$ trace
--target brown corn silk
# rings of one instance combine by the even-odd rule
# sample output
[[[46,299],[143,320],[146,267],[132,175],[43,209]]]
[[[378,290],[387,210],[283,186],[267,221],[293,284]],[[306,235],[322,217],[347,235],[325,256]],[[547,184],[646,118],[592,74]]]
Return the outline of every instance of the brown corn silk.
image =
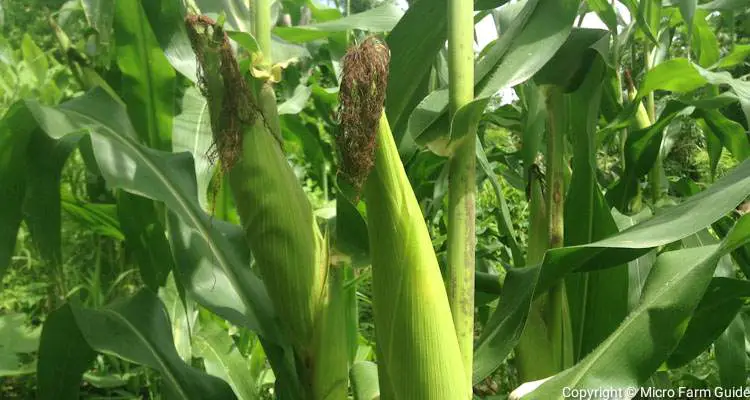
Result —
[[[383,108],[387,84],[390,55],[389,51],[382,41],[374,37],[368,37],[361,44],[350,49],[342,60],[343,65],[340,89],[340,106],[339,117],[341,128],[336,136],[336,141],[341,157],[340,173],[352,186],[358,194],[361,190],[374,163],[377,130]]]

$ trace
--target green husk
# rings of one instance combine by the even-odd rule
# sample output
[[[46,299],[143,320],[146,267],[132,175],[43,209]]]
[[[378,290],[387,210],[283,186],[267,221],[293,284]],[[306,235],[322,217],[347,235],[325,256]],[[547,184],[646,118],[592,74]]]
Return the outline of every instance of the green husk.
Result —
[[[465,376],[461,372],[462,360],[445,288],[430,237],[421,210],[407,177],[383,110],[383,100],[388,69],[388,49],[377,39],[369,38],[363,43],[350,49],[345,58],[340,93],[342,113],[339,149],[343,154],[353,148],[352,143],[374,143],[365,149],[354,149],[356,153],[342,156],[358,156],[356,166],[372,165],[364,185],[364,195],[367,211],[373,284],[373,311],[376,328],[378,364],[381,399],[465,399]],[[374,117],[378,118],[375,123],[368,122]]]
[[[342,344],[320,339],[324,336],[344,336],[343,326],[328,308],[329,304],[338,304],[337,297],[329,298],[326,277],[328,273],[328,245],[321,234],[308,199],[282,151],[279,122],[273,89],[267,81],[244,77],[240,72],[226,36],[221,27],[205,17],[192,16],[187,19],[188,30],[201,68],[199,75],[202,92],[208,98],[214,141],[214,155],[220,159],[223,173],[227,176],[244,231],[257,268],[268,290],[287,340],[291,343],[295,356],[298,376],[311,399],[346,399],[347,354],[339,355],[335,350]]]

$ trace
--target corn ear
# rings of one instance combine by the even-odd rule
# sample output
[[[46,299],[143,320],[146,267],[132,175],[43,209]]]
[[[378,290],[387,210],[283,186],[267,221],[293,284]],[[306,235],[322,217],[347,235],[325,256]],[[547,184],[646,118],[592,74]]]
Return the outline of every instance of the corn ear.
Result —
[[[191,40],[199,61],[202,90],[208,99],[216,151],[228,180],[246,238],[253,255],[255,264],[266,286],[280,320],[282,330],[294,351],[298,377],[312,399],[345,399],[348,372],[346,350],[342,358],[335,355],[340,343],[321,340],[321,336],[343,336],[343,328],[326,308],[329,304],[326,282],[328,270],[328,246],[319,229],[310,204],[283,152],[275,95],[269,82],[252,78],[248,81],[240,72],[225,34],[220,27],[206,18],[192,16],[187,19]],[[344,395],[338,385],[343,381]]]
[[[426,224],[401,162],[386,116],[382,113],[377,132],[375,162],[364,189],[366,203],[373,276],[373,309],[376,326],[377,345],[387,374],[387,380],[381,378],[381,393],[393,392],[395,399],[462,399],[464,395],[465,379],[462,369],[462,362],[445,288]],[[382,388],[388,382],[391,388]]]

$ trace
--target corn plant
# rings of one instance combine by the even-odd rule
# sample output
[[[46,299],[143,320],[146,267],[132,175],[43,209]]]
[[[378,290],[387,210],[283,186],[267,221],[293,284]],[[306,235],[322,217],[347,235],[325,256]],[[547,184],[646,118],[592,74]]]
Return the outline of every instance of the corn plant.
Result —
[[[750,12],[742,3],[566,0],[418,0],[404,8],[388,2],[354,14],[350,3],[329,8],[309,1],[115,1],[110,9],[95,1],[69,4],[96,34],[77,44],[53,16],[51,27],[83,92],[50,98],[32,92],[6,109],[0,125],[0,276],[8,269],[22,223],[45,262],[54,268],[62,260],[61,213],[69,213],[125,247],[122,263],[138,270],[139,286],[112,301],[87,298],[82,291],[56,290],[40,332],[24,328],[18,313],[0,319],[29,339],[13,349],[0,348],[0,370],[36,376],[38,398],[78,398],[92,386],[105,391],[104,381],[132,391],[146,385],[152,396],[198,399],[379,399],[566,398],[585,389],[679,387],[669,376],[705,357],[714,358],[720,387],[747,385],[748,357],[746,349],[750,267],[750,222],[745,205],[750,194],[750,84],[746,81],[750,34],[742,22]],[[688,142],[686,130],[698,132],[707,175],[697,178],[670,170],[675,147]],[[105,186],[90,189],[88,200],[61,196],[61,173],[76,161]],[[495,25],[494,39],[475,50],[475,33],[488,33],[479,20]],[[602,29],[585,26],[589,18],[600,20]],[[511,92],[515,100],[498,101],[498,94]],[[501,148],[498,136],[517,141]],[[93,205],[95,191],[106,205]]]

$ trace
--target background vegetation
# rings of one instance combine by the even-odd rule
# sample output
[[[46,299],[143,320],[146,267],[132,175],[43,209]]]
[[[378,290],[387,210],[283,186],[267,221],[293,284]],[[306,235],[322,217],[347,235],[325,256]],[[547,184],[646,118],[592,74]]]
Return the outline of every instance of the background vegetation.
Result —
[[[0,398],[20,399],[70,392],[46,392],[40,382],[60,371],[81,371],[84,378],[76,389],[85,398],[171,398],[176,387],[189,387],[193,371],[205,372],[228,383],[237,398],[274,398],[280,396],[278,362],[261,335],[205,304],[204,289],[226,284],[215,274],[190,284],[178,277],[180,240],[164,233],[184,222],[167,201],[112,180],[90,140],[66,144],[67,134],[93,128],[68,121],[48,110],[64,110],[71,100],[93,111],[106,102],[101,126],[131,129],[134,143],[169,153],[190,152],[198,202],[229,243],[240,220],[225,179],[210,161],[211,128],[205,99],[194,83],[196,56],[173,53],[166,30],[178,1],[0,0],[0,169],[12,164],[13,154],[24,154],[25,167],[12,173],[0,172],[0,189],[11,195],[18,189],[14,174],[24,175],[23,221],[17,229],[0,210],[0,241],[13,244],[7,269],[0,249]],[[711,286],[687,300],[648,312],[691,304],[673,344],[650,369],[634,366],[640,385],[710,388],[728,383],[750,385],[750,299],[746,217],[750,183],[741,175],[749,169],[750,5],[731,1],[620,1],[633,20],[626,23],[607,1],[572,2],[576,24],[585,13],[597,13],[610,30],[570,36],[551,51],[546,61],[520,79],[503,79],[517,94],[511,103],[503,102],[494,90],[476,88],[477,98],[486,97],[475,126],[478,139],[476,225],[475,398],[505,398],[522,383],[548,377],[522,370],[523,337],[509,340],[506,352],[489,348],[489,332],[512,337],[501,312],[509,284],[519,284],[505,277],[521,267],[563,262],[566,250],[536,249],[534,184],[548,179],[547,112],[543,86],[565,86],[573,114],[584,117],[585,88],[598,67],[603,83],[594,113],[591,151],[595,175],[591,184],[608,217],[595,223],[594,231],[609,223],[607,235],[566,233],[567,247],[598,241],[652,217],[669,233],[650,233],[636,251],[614,239],[602,248],[631,250],[636,256],[615,254],[630,284],[626,312],[634,311],[653,264],[668,271],[670,257],[682,257],[676,264],[715,252]],[[327,240],[332,243],[331,259],[344,259],[342,290],[346,297],[350,385],[345,385],[346,396],[367,399],[357,384],[359,369],[373,368],[378,359],[364,202],[344,210],[336,142],[340,60],[349,44],[361,42],[367,33],[395,32],[403,13],[388,1],[342,0],[329,6],[297,0],[274,1],[273,62],[284,69],[275,88],[283,150]],[[440,45],[401,118],[388,114],[407,175],[426,222],[443,275],[447,276],[449,168],[441,136],[452,129],[435,93],[448,85],[447,50]],[[155,316],[147,330],[153,343],[174,343],[176,360],[185,366],[155,366],[158,362],[106,342],[106,334],[122,333],[116,318],[145,319],[150,310],[167,310],[165,336]],[[238,0],[186,2],[209,15],[224,19],[244,72],[257,62],[251,56],[256,45],[248,5]],[[60,340],[84,340],[96,351],[83,366],[58,355],[42,366],[43,326],[55,326]],[[485,1],[476,18],[491,18],[503,34],[477,53],[478,66],[506,33],[510,18],[536,2]],[[577,351],[575,362],[552,371],[564,383],[565,373],[585,364],[622,320]],[[697,205],[717,216],[697,227],[670,214],[677,204]],[[571,197],[575,172],[580,170],[580,142],[565,141],[565,184]],[[671,81],[689,72],[685,64],[728,74],[699,84]],[[33,135],[28,150],[12,153],[21,121],[50,135]],[[82,331],[65,331],[64,313],[75,314]],[[726,196],[691,199],[716,185]],[[540,305],[532,286],[528,295],[532,315]],[[221,385],[202,376],[198,381],[220,394]],[[553,392],[558,380],[539,388],[539,398]],[[182,245],[187,258],[203,244]],[[600,267],[568,274],[566,283]],[[659,335],[642,339],[659,347]],[[577,208],[566,209],[566,218],[576,218]],[[31,113],[18,105],[32,99]],[[172,133],[159,137],[164,123]],[[245,245],[238,253],[250,259]],[[369,11],[364,20],[350,19]]]

